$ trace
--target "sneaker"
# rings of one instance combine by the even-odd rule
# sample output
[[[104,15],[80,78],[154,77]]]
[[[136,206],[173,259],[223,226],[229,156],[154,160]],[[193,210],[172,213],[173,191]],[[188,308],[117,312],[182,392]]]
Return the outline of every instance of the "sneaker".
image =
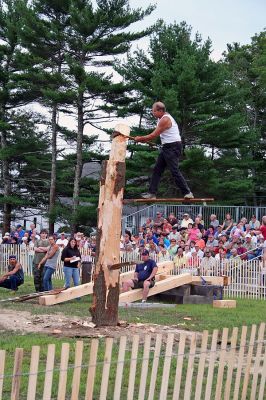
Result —
[[[185,199],[193,199],[194,197],[193,193],[191,192],[190,192],[185,195],[184,196]]]
[[[142,300],[142,303],[146,303],[146,300]]]
[[[143,199],[156,199],[156,195],[148,192],[146,193],[142,193],[141,196]]]

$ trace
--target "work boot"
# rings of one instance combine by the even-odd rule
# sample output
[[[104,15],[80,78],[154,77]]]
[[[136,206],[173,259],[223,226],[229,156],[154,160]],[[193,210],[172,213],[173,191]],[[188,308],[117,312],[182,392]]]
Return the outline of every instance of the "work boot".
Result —
[[[193,199],[194,197],[193,193],[191,192],[190,192],[185,195],[184,196],[185,199]]]
[[[152,193],[146,192],[148,193],[142,193],[141,196],[143,199],[156,199],[156,195]]]

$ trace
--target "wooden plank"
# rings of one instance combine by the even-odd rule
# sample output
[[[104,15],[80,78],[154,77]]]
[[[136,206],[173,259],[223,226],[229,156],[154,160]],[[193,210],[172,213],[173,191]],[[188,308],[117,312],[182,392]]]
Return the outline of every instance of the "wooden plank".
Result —
[[[205,400],[210,400],[211,398],[212,389],[213,381],[213,377],[215,362],[217,355],[216,351],[217,345],[218,334],[218,330],[215,329],[213,332],[212,337],[211,348],[211,352],[209,356],[209,365],[207,378],[205,396]]]
[[[191,199],[179,198],[163,198],[149,199],[137,198],[134,198],[130,199],[123,199],[123,204],[140,203],[146,204],[155,203],[184,203],[188,204],[200,202],[201,203],[213,202],[215,198],[195,198]]]
[[[93,294],[93,282],[88,283],[67,289],[57,294],[53,295],[42,295],[39,299],[39,304],[48,306],[58,304],[67,301],[75,299],[79,297],[83,297],[83,296]],[[164,274],[162,273],[168,274],[174,269],[174,265],[173,261],[166,261],[157,263],[158,269],[158,274]],[[130,272],[120,273],[120,283],[121,283],[129,279],[132,279],[134,275],[134,271],[128,271]]]
[[[222,335],[222,339],[220,355],[219,360],[219,366],[217,375],[217,379],[215,396],[215,400],[220,400],[222,397],[221,392],[222,394],[223,379],[225,363],[226,353],[228,338],[228,328],[223,328]]]
[[[200,356],[198,368],[198,372],[196,381],[195,400],[201,400],[202,387],[203,381],[205,364],[208,341],[208,331],[204,329],[203,333],[201,345]]]
[[[5,350],[0,350],[0,400],[2,400],[3,385],[4,379],[5,360],[5,356],[6,354]]]
[[[237,359],[238,360],[237,365],[237,369],[235,381],[234,386],[234,395],[233,400],[238,400],[239,398],[239,393],[240,383],[242,372],[244,358],[246,341],[247,331],[247,326],[242,326],[240,345],[238,354]]]
[[[138,400],[144,400],[145,398],[146,384],[148,371],[149,365],[150,346],[151,340],[151,336],[149,335],[145,335],[145,340],[143,354],[140,383],[139,390]]]
[[[75,355],[74,370],[73,374],[72,385],[72,389],[71,400],[75,400],[79,398],[79,389],[80,385],[81,367],[82,363],[83,347],[83,341],[78,341],[76,342]]]
[[[14,363],[13,373],[12,384],[11,396],[11,400],[18,400],[20,395],[19,396],[21,377],[22,369],[23,353],[23,349],[21,348],[16,348],[15,352]]]
[[[63,343],[61,349],[61,353],[60,370],[58,388],[58,393],[57,400],[65,400],[66,394],[67,375],[67,371],[69,358],[69,351],[70,347],[69,343]]]
[[[191,398],[191,394],[192,382],[194,366],[194,362],[196,350],[196,333],[193,333],[190,338],[190,350],[188,359],[188,363],[187,370],[185,387],[184,400],[190,400]]]
[[[174,276],[158,282],[156,282],[155,286],[149,290],[148,297],[177,287],[186,284],[191,283],[192,278],[192,274],[187,273],[179,275],[175,276]],[[142,294],[143,290],[141,289],[137,289],[135,290],[131,290],[127,292],[121,293],[119,299],[120,303],[126,302],[125,303],[137,301],[142,299]]]
[[[253,354],[254,345],[255,341],[256,332],[257,328],[256,325],[252,325],[251,333],[249,343],[247,358],[246,363],[244,379],[243,384],[241,400],[245,400],[247,397],[247,392],[250,376],[250,372]]]
[[[266,357],[265,344],[264,346],[264,352],[263,363],[261,373],[260,387],[259,388],[258,400],[265,400],[264,393],[266,386],[265,384],[266,380]]]
[[[224,277],[222,276],[202,276],[202,277],[207,283],[212,285],[223,286],[224,284]],[[200,276],[192,276],[192,284],[199,283],[202,281]],[[230,284],[230,276],[228,281],[228,284]]]
[[[122,336],[120,339],[119,351],[118,355],[117,366],[115,383],[114,394],[114,399],[120,399],[121,391],[121,386],[122,382],[123,372],[125,357],[125,352],[126,348],[127,338],[126,336]]]
[[[111,362],[112,351],[113,343],[113,338],[107,338],[106,341],[105,353],[103,367],[102,373],[102,377],[100,393],[100,400],[105,400],[107,397],[109,378],[109,377]]]
[[[156,340],[154,352],[152,368],[150,382],[149,393],[148,400],[153,400],[154,398],[155,387],[156,385],[157,379],[157,375],[159,363],[161,349],[162,339],[162,334],[157,334],[156,336]]]
[[[35,400],[36,394],[37,380],[38,374],[39,358],[40,350],[40,346],[33,346],[32,348],[31,355],[30,372],[28,384],[27,400]]]
[[[236,308],[236,300],[213,300],[213,307],[216,308]]]
[[[173,400],[177,400],[179,399],[181,384],[182,378],[183,364],[185,348],[185,344],[187,336],[188,335],[184,332],[183,331],[180,335],[178,350],[177,360],[176,367],[175,381],[173,393]]]
[[[238,332],[238,328],[234,326],[231,338],[231,342],[230,349],[228,355],[227,373],[227,377],[225,387],[224,400],[229,400],[230,398],[231,387],[233,372],[233,370],[235,362],[235,356],[237,341]]]
[[[166,347],[164,363],[162,379],[161,386],[160,396],[160,400],[166,400],[167,398],[168,386],[170,369],[171,365],[173,348],[174,335],[175,334],[171,333],[167,335],[167,343]]]
[[[47,353],[46,368],[44,386],[43,396],[43,400],[50,400],[51,398],[52,389],[53,377],[54,362],[55,356],[55,344],[49,344],[48,346]]]
[[[134,400],[134,395],[135,379],[137,363],[138,350],[139,342],[139,335],[134,335],[133,338],[131,353],[130,370],[128,384],[127,400]]]
[[[258,335],[258,339],[257,350],[254,364],[254,368],[252,386],[251,394],[250,399],[252,400],[256,400],[256,394],[258,378],[259,371],[260,367],[261,357],[262,350],[264,337],[265,327],[265,323],[261,323],[259,328]]]
[[[99,341],[98,339],[92,339],[91,343],[90,354],[89,364],[87,377],[86,390],[85,399],[88,400],[92,400],[93,398],[93,392],[95,376],[96,372],[97,358],[98,351]]]

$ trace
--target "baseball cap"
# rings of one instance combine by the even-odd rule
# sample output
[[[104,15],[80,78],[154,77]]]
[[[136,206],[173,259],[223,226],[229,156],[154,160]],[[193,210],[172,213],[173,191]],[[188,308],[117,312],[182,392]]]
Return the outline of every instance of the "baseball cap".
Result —
[[[15,227],[18,228],[23,227],[21,226],[23,225],[19,224]]]
[[[248,234],[244,237],[249,238],[253,237],[249,234]]]
[[[145,249],[145,250],[142,251],[142,257],[144,255],[145,256],[149,255],[149,251]]]

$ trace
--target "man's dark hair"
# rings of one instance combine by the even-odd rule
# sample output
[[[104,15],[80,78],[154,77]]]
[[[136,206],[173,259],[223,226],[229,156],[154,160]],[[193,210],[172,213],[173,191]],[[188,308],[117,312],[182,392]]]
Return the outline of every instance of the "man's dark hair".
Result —
[[[48,231],[45,229],[43,229],[39,232],[41,233],[39,234],[44,233],[48,234]]]

